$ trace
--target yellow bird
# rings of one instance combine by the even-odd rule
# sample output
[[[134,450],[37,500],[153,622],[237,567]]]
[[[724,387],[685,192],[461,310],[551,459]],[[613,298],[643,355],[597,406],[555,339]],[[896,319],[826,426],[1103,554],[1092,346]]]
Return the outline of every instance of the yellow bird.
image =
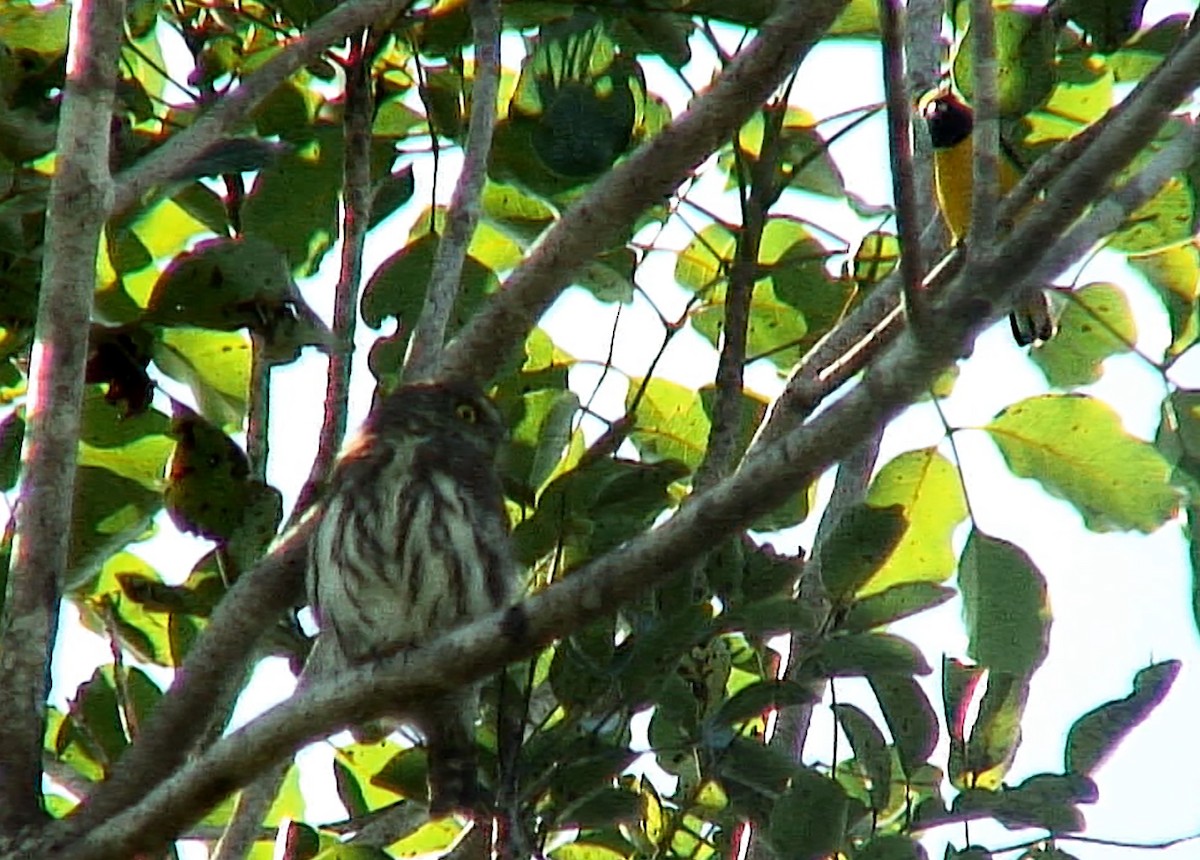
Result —
[[[940,208],[955,243],[963,241],[970,224],[973,192],[973,110],[950,92],[943,92],[923,102],[922,114],[927,123],[933,147],[936,190]],[[1044,291],[1038,290],[1031,295],[1020,298],[1009,317],[1014,339],[1020,347],[1049,339],[1055,334],[1056,324]],[[1011,160],[1002,154],[999,173],[1000,197],[1004,197],[1019,182],[1020,174]]]

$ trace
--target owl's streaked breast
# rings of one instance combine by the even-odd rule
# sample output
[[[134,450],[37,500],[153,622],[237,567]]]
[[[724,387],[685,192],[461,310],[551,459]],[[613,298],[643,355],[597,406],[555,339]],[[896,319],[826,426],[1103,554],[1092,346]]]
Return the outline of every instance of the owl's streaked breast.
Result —
[[[309,568],[311,597],[320,608],[320,624],[331,628],[343,654],[352,663],[422,644],[454,627],[492,611],[510,601],[515,587],[512,561],[507,555],[507,526],[500,487],[493,468],[481,458],[454,457],[452,472],[440,467],[434,453],[412,442],[382,446],[368,462],[356,463],[338,476],[343,483],[363,478],[362,468],[375,470],[368,485],[378,488],[375,492],[353,492],[353,487],[335,488],[314,538]]]

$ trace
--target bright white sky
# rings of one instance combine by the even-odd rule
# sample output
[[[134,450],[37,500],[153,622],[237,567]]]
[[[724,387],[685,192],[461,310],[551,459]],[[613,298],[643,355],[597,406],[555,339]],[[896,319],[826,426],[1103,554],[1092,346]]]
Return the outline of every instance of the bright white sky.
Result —
[[[1178,522],[1153,535],[1091,534],[1071,507],[1046,496],[1035,482],[1013,479],[985,434],[967,431],[956,436],[968,490],[980,528],[1025,547],[1047,578],[1055,615],[1049,657],[1035,678],[1024,723],[1025,737],[1007,781],[1013,784],[1035,773],[1061,771],[1065,734],[1073,720],[1098,704],[1127,694],[1134,673],[1154,661],[1175,657],[1185,664],[1168,698],[1097,773],[1100,801],[1087,809],[1088,837],[1149,844],[1200,833],[1200,810],[1195,803],[1195,774],[1200,772],[1200,745],[1192,742],[1200,703],[1200,644],[1191,615],[1191,570]],[[955,426],[981,426],[1009,403],[1047,390],[1040,373],[1010,339],[1006,322],[983,334],[944,409]],[[314,455],[325,366],[311,357],[274,375],[270,478],[291,505]],[[818,118],[882,100],[878,51],[865,44],[844,42],[814,51],[802,68],[792,101]],[[1109,360],[1102,381],[1088,390],[1119,410],[1130,432],[1151,440],[1157,427],[1161,384],[1156,373],[1131,356]],[[559,345],[578,358],[604,362],[616,309],[573,289],[542,320]],[[832,150],[851,191],[876,204],[890,202],[884,121],[881,116],[840,139]],[[110,656],[107,644],[82,629],[68,606],[56,658],[53,702],[62,708],[77,685]],[[1136,314],[1141,348],[1158,356],[1169,335],[1158,302],[1120,259],[1103,255],[1087,266],[1079,283],[1108,279],[1126,285]],[[936,667],[942,655],[965,657],[966,642],[956,601],[892,627],[916,643]],[[622,312],[616,343],[617,368],[641,376],[659,345],[661,328],[641,298]],[[712,380],[716,354],[700,336],[685,332],[671,345],[655,373],[695,387]],[[951,457],[940,422],[928,405],[915,407],[894,423],[885,437],[881,463],[902,451],[937,444]],[[176,536],[168,523],[161,536],[135,548],[171,582],[183,579],[208,544]],[[262,663],[237,715],[241,722],[291,693],[292,680],[280,660]],[[416,203],[374,232],[368,249],[367,272],[393,251],[429,195],[430,171],[419,169]],[[846,208],[813,198],[789,205],[854,244],[854,239],[872,227]],[[638,274],[666,314],[682,309],[687,294],[673,286],[673,256],[656,254]],[[341,814],[328,777],[329,747],[317,744],[304,755],[315,766],[303,783],[310,801],[330,820]],[[827,711],[817,709],[805,760],[828,761],[835,727]],[[337,254],[330,254],[322,274],[305,286],[305,295],[327,320]],[[994,848],[1020,843],[1036,835],[974,823],[969,831],[974,842]],[[650,67],[649,88],[679,108],[689,96],[673,77]],[[714,175],[696,192],[705,203],[736,221],[734,204]],[[1113,860],[1131,855],[1129,849],[1065,842],[1062,846],[1083,860]],[[352,392],[352,425],[365,414],[373,381],[360,361]],[[783,383],[764,361],[747,373],[748,385],[767,396],[777,394]],[[619,377],[607,383],[595,405],[613,418],[621,413],[626,388]],[[781,550],[811,547],[816,518],[772,541]],[[878,713],[866,684],[839,681],[838,698]],[[962,827],[939,830],[924,840],[931,857],[941,856],[944,843],[964,845]],[[710,78],[711,57],[698,43],[690,79],[700,88]],[[591,394],[599,369],[585,365],[572,373],[571,383],[585,399]],[[1147,21],[1171,12],[1192,11],[1187,0],[1150,0]],[[692,237],[677,225],[655,239],[658,248],[681,249]],[[1167,860],[1200,857],[1200,843],[1187,843],[1152,855]],[[520,41],[507,38],[503,55],[509,69],[519,64]],[[940,711],[940,682],[932,676],[925,687]],[[1200,383],[1194,362],[1174,375]],[[359,326],[359,344],[366,347],[376,334]],[[450,196],[449,179],[437,191],[442,202]]]

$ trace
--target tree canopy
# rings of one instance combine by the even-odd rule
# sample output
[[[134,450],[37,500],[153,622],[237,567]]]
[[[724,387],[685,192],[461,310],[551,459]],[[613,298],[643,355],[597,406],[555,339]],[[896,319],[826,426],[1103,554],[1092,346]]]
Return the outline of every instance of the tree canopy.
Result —
[[[1037,369],[1045,390],[1006,404],[978,426],[1011,472],[1072,507],[1090,536],[1174,530],[1193,561],[1200,457],[1200,391],[1188,386],[1200,277],[1195,206],[1200,23],[1183,15],[1143,23],[1144,0],[1062,0],[1038,7],[985,0],[568,3],[382,0],[86,0],[0,6],[0,481],[18,500],[4,537],[0,696],[0,857],[128,858],[199,840],[217,857],[268,856],[277,838],[290,859],[443,855],[605,860],[639,857],[921,858],[928,833],[953,833],[946,857],[1076,857],[1100,766],[1169,693],[1182,664],[1159,653],[1107,704],[1080,703],[1055,770],[1009,780],[1035,678],[1051,650],[1053,583],[1018,539],[990,534],[976,511],[994,486],[968,480],[946,405],[971,371],[977,336],[1019,302],[1047,295],[1058,333],[1004,359]],[[348,430],[351,381],[368,375],[380,391],[415,380],[467,376],[488,386],[510,428],[503,469],[515,553],[528,575],[528,598],[418,650],[311,685],[234,731],[229,720],[258,660],[283,656],[298,673],[311,645],[295,615],[302,604],[308,517]],[[340,819],[305,804],[294,752],[382,712],[389,701],[489,678],[478,738],[497,826],[427,816],[423,749],[396,741],[340,744],[323,778],[345,807]],[[854,44],[881,54],[884,100],[817,114],[797,81],[812,53]],[[50,704],[51,657],[64,604],[111,648],[63,709]],[[954,178],[940,172],[921,104],[949,92],[974,111],[970,156]],[[1152,373],[1158,432],[1144,439],[1122,424],[1122,404],[1095,387],[1123,355]],[[882,118],[888,146],[852,152],[891,174],[888,200],[868,200],[848,178],[847,140]],[[920,623],[948,601],[960,607],[964,650],[920,648],[892,625]],[[302,391],[322,424],[302,427],[272,376],[304,362],[322,366],[325,385]],[[156,568],[139,548],[186,534],[207,542],[199,562]],[[973,184],[963,241],[952,243],[934,189]],[[941,422],[937,442],[885,446],[883,433],[919,411]],[[311,464],[270,443],[272,426],[316,438]],[[1134,277],[1092,281],[1087,266],[1099,255],[1126,260]],[[1017,831],[1018,842],[973,843],[981,819]],[[699,371],[686,382],[661,371],[680,344]],[[607,337],[606,356],[581,358],[572,331]],[[1147,338],[1132,307],[1148,297],[1158,333]],[[833,714],[832,741],[809,730],[816,708]],[[280,470],[301,478],[281,493]]]

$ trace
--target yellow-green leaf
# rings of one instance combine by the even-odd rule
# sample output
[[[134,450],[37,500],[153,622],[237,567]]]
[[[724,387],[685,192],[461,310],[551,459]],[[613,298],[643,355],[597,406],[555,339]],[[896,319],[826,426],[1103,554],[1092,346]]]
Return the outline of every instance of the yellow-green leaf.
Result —
[[[1151,533],[1178,512],[1179,492],[1170,483],[1171,466],[1153,446],[1127,433],[1113,409],[1101,401],[1078,395],[1046,395],[1024,400],[1004,410],[986,427],[1014,474],[1038,480],[1047,491],[1075,505],[1092,531],[1129,530]]]
[[[909,526],[889,559],[856,593],[860,597],[877,593],[903,582],[939,582],[950,576],[956,565],[956,555],[950,540],[953,532],[966,515],[966,505],[957,469],[933,447],[904,453],[886,464],[873,481],[867,501],[872,507],[901,506]]]

